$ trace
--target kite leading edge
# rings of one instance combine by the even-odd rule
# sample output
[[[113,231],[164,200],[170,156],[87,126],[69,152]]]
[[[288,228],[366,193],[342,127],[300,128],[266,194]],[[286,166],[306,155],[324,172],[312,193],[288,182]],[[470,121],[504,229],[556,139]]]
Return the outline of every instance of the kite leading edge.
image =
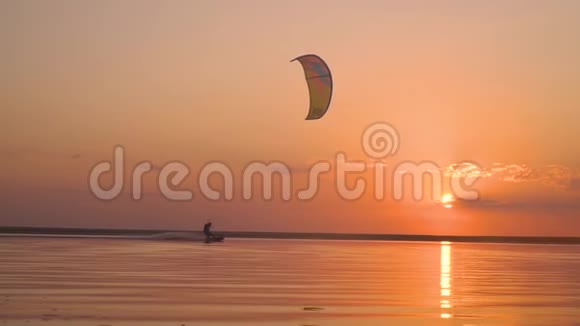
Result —
[[[308,114],[305,120],[311,120],[320,119],[327,111],[331,101],[333,86],[332,76],[328,66],[319,56],[312,54],[308,54],[297,57],[289,62],[299,61],[304,69],[305,76],[309,91],[310,97],[310,105]]]

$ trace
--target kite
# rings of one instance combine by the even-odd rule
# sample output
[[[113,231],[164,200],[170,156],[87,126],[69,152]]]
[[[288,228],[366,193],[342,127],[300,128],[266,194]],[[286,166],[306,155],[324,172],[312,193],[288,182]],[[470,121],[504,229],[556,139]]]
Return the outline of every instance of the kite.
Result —
[[[290,61],[290,62],[299,61],[304,69],[305,76],[309,91],[310,97],[310,105],[308,114],[305,120],[314,120],[319,119],[327,112],[331,100],[333,88],[333,82],[330,70],[326,63],[318,56],[313,54],[309,54],[300,56]]]

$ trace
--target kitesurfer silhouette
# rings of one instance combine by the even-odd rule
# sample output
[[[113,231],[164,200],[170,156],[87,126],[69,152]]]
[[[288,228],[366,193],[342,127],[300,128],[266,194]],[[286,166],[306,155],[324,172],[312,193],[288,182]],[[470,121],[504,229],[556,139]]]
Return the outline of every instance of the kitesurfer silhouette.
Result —
[[[204,226],[203,231],[206,237],[206,241],[208,241],[215,237],[215,235],[211,232],[210,228],[211,230],[212,223],[208,221]]]

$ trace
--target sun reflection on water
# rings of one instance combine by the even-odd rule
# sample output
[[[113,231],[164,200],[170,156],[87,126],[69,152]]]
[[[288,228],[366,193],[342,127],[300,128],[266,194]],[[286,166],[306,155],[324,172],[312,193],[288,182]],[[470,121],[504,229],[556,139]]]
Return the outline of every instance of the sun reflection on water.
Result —
[[[440,291],[441,295],[440,306],[442,310],[441,314],[441,318],[450,318],[453,316],[447,311],[452,307],[451,300],[451,249],[450,242],[442,241],[441,244],[440,267]]]

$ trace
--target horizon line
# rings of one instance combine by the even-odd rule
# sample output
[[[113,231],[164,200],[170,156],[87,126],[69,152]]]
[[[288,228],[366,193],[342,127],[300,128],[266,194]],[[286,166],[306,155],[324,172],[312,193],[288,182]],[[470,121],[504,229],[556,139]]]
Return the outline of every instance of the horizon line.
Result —
[[[426,242],[440,242],[444,241],[472,243],[509,243],[532,244],[567,244],[580,245],[580,237],[570,236],[510,236],[488,235],[443,235],[409,234],[334,233],[314,232],[289,232],[267,231],[219,231],[218,233],[228,238],[253,239],[285,239],[308,240],[346,240],[379,241],[403,241]],[[0,226],[0,235],[32,235],[75,236],[121,236],[125,235],[144,236],[170,232],[175,233],[202,233],[198,230],[175,230],[141,229],[101,228],[45,227]]]

